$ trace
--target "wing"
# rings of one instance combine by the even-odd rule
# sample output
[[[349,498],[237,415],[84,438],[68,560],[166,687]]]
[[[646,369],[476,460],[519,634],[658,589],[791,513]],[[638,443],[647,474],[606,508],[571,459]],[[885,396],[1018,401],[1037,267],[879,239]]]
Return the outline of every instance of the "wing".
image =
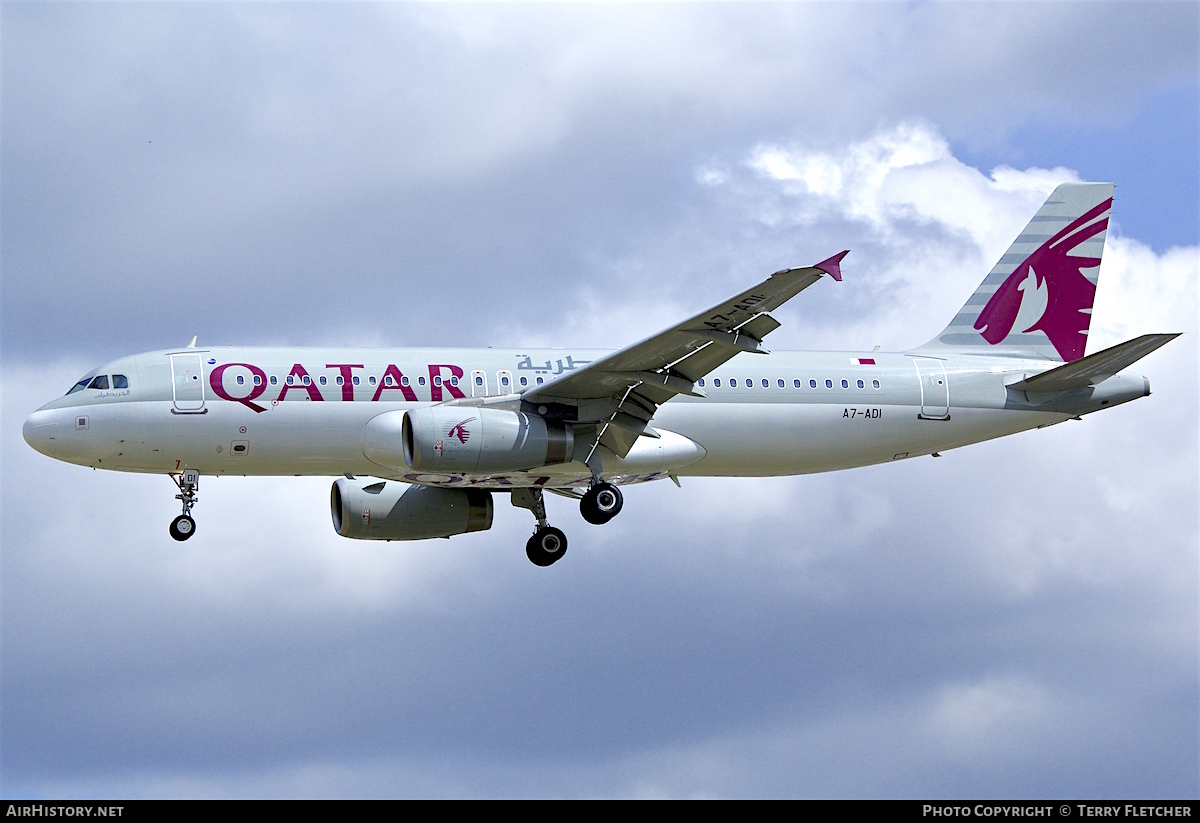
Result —
[[[546,414],[582,424],[593,423],[598,427],[598,442],[623,458],[640,435],[658,436],[648,424],[658,406],[677,395],[704,396],[695,382],[741,352],[768,353],[761,343],[764,336],[781,325],[767,313],[776,308],[827,274],[841,281],[840,263],[849,251],[844,251],[813,266],[780,270],[761,283],[673,327],[524,393],[521,406],[546,407]]]

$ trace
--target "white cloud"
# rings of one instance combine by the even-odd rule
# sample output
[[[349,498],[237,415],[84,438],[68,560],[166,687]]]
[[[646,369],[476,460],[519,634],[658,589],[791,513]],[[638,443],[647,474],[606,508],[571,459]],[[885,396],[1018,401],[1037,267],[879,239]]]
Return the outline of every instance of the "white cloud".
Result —
[[[865,220],[880,228],[883,224],[885,204],[880,196],[881,190],[892,172],[914,166],[927,166],[938,161],[951,159],[949,145],[931,127],[913,124],[902,126],[849,145],[836,154],[762,145],[755,149],[747,161],[749,167],[773,180],[796,183],[796,187],[789,187],[798,198],[808,195],[821,200],[821,212],[833,211],[852,219]]]

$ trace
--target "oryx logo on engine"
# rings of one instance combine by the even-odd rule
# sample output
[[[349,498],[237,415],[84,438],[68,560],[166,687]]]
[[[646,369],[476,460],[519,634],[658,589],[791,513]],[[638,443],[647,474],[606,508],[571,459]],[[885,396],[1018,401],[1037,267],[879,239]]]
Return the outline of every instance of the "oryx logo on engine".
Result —
[[[445,435],[446,439],[454,437],[458,439],[460,443],[465,444],[469,438],[470,434],[466,426],[467,423],[472,422],[477,418],[471,417],[447,428]]]

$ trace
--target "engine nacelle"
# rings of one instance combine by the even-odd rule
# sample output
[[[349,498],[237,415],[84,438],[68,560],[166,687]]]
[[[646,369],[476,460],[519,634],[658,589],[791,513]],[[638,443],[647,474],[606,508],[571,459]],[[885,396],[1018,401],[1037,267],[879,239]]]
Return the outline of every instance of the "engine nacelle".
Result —
[[[444,488],[413,486],[393,481],[365,481],[342,478],[334,482],[331,492],[331,509],[334,528],[339,535],[353,539],[414,540],[442,537],[490,529],[493,517],[493,502],[490,492],[474,488]]]
[[[474,473],[516,471],[569,462],[573,459],[574,441],[572,428],[568,425],[519,412],[478,407],[437,405],[428,407],[381,414],[368,422],[364,442],[364,454],[373,461],[392,468],[439,473]]]

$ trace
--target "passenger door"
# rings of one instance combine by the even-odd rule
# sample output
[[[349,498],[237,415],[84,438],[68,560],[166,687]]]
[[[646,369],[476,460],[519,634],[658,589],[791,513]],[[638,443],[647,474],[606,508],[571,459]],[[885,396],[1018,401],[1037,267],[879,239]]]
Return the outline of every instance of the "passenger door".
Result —
[[[200,354],[171,354],[174,412],[179,413],[205,413],[204,384]]]

